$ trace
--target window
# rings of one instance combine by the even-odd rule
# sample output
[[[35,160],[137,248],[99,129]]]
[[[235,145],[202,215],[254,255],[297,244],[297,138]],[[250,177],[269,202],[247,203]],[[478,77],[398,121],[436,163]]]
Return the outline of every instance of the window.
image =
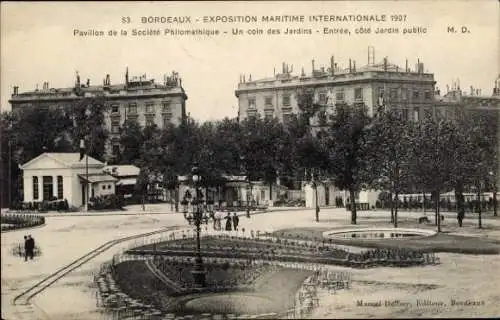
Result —
[[[265,97],[265,107],[271,107],[273,106],[272,97]]]
[[[265,200],[265,190],[261,190],[261,199],[264,200]]]
[[[128,113],[131,114],[137,114],[137,105],[136,103],[132,103],[128,105]]]
[[[163,126],[164,128],[168,127],[171,122],[172,116],[172,114],[168,113],[170,114],[164,114],[163,119]]]
[[[61,176],[57,176],[57,189],[58,199],[63,199],[63,177]]]
[[[265,119],[269,120],[273,118],[274,114],[273,110],[266,110],[265,113],[264,118],[265,116]]]
[[[119,113],[119,105],[117,104],[113,104],[111,107],[111,112],[114,113]]]
[[[289,94],[285,94],[287,95],[283,95],[283,106],[290,106],[291,102],[291,98]]]
[[[154,117],[146,117],[146,126],[153,126],[155,124],[154,119]]]
[[[391,89],[390,94],[390,99],[392,100],[396,100],[398,95],[397,94],[397,89]]]
[[[354,99],[357,100],[363,100],[363,88],[356,88],[354,92]]]
[[[162,112],[165,113],[171,113],[172,111],[171,105],[170,101],[166,101],[162,103]]]
[[[106,189],[106,185],[103,185],[102,188],[104,191]]]
[[[33,198],[34,200],[38,200],[39,198],[39,192],[38,177],[34,176],[33,179]]]
[[[251,109],[253,110],[248,110],[247,113],[247,117],[256,117],[258,114],[256,109]]]
[[[318,95],[318,103],[322,105],[323,105],[327,103],[327,96],[326,92],[320,92]]]
[[[155,113],[154,112],[154,103],[150,102],[149,101],[146,105],[146,113],[151,114]]]
[[[344,91],[345,90],[341,89],[336,92],[336,101],[339,102],[343,102],[344,100]]]
[[[256,107],[256,103],[255,98],[251,97],[253,98],[248,98],[248,108],[252,108],[251,109]]]
[[[403,120],[408,120],[409,110],[407,109],[402,109],[401,115]]]
[[[413,112],[413,117],[414,121],[419,121],[419,112],[418,108],[415,108]]]
[[[424,94],[425,94],[425,99],[427,100],[431,100],[431,94],[430,90],[426,90]]]
[[[415,90],[414,92],[413,90],[413,99],[418,99],[419,97],[419,91]]]
[[[381,86],[378,90],[378,97],[384,97],[385,99],[385,89],[382,87]]]
[[[111,133],[116,134],[120,133],[120,122],[117,120],[112,120],[111,123]]]
[[[119,156],[120,152],[120,145],[118,144],[113,144],[112,147],[112,152],[115,157],[118,156]]]
[[[43,176],[43,200],[46,200],[50,201],[53,197],[53,177],[51,176]]]
[[[402,88],[401,91],[401,99],[403,100],[407,100],[408,98],[408,89],[406,88]]]

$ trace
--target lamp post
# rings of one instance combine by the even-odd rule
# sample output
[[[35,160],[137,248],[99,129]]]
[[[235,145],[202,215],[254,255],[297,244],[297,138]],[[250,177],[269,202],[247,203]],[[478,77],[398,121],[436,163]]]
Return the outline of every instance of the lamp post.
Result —
[[[250,215],[250,205],[251,193],[249,195],[249,192],[251,192],[251,184],[249,174],[248,168],[248,164],[244,155],[243,155],[239,157],[241,158],[240,159],[243,164],[243,169],[246,175],[246,177],[245,179],[247,183],[246,194],[247,194],[246,199],[247,197],[246,210],[246,217],[248,218],[252,217]]]
[[[492,196],[493,204],[493,216],[497,216],[497,182],[496,175],[494,174],[495,173],[491,171],[489,172],[490,180],[491,178],[493,189],[492,187],[493,197]]]
[[[315,192],[315,214],[316,222],[319,222],[319,214],[320,210],[318,202],[317,181],[316,183],[314,176],[314,172],[312,172],[311,175],[311,185]]]
[[[248,181],[247,189],[247,203],[246,214],[247,218],[250,218],[250,204],[252,197],[252,189],[250,180],[248,174],[247,177],[247,183]]]
[[[203,264],[201,253],[200,236],[202,224],[208,224],[208,216],[203,214],[203,195],[199,187],[199,182],[201,178],[199,174],[199,170],[197,166],[193,166],[191,172],[194,189],[194,194],[192,197],[187,190],[184,199],[185,203],[191,201],[191,213],[189,216],[185,210],[185,217],[190,225],[194,225],[196,233],[196,256],[194,268],[191,272],[193,276],[195,284],[195,288],[203,288],[206,286],[205,271]]]

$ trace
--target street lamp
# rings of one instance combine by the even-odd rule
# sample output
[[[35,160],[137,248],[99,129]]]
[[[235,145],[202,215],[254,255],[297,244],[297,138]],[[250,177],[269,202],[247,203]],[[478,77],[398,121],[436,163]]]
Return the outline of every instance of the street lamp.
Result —
[[[203,215],[203,195],[199,187],[199,182],[201,178],[199,174],[199,170],[197,166],[193,166],[191,171],[193,186],[195,191],[193,197],[187,190],[184,199],[185,203],[191,202],[191,214],[187,215],[187,210],[185,210],[184,216],[190,225],[195,225],[196,237],[196,256],[194,268],[191,272],[194,279],[195,288],[204,288],[206,285],[205,270],[203,264],[201,253],[200,239],[201,227],[202,224],[208,224],[208,215]]]
[[[250,203],[252,199],[252,189],[250,180],[248,174],[247,177],[247,183],[248,181],[247,190],[247,203],[246,214],[247,218],[250,218]]]
[[[312,172],[311,175],[311,185],[315,192],[315,210],[316,222],[319,222],[319,214],[320,210],[318,202],[318,197],[317,184],[314,177],[314,172]]]
[[[244,171],[246,175],[245,181],[246,179],[247,183],[247,189],[246,187],[247,192],[246,195],[247,193],[246,216],[248,218],[250,218],[250,210],[251,190],[251,183],[248,168],[248,164],[244,155],[243,154],[240,158],[241,162],[243,162]]]

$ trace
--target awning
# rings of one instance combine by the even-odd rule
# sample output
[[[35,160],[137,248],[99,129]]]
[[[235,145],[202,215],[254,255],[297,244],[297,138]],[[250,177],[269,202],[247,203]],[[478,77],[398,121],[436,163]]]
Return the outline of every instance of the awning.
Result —
[[[120,179],[116,184],[117,186],[124,185],[135,185],[137,180],[136,178],[129,178],[125,179]]]
[[[113,182],[117,181],[117,179],[107,174],[103,174],[105,173],[101,174],[89,174],[88,177],[88,181],[89,183],[104,182]],[[84,181],[87,181],[87,175],[83,174],[78,174],[79,178]]]

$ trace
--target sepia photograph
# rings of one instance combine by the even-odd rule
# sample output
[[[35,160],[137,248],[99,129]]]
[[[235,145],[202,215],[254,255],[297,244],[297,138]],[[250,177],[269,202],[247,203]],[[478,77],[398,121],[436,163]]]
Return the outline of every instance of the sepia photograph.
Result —
[[[1,320],[321,319],[500,318],[500,220],[498,213],[500,178],[500,4],[499,0],[387,0],[375,1],[340,0],[336,1],[207,1],[25,2],[3,1],[0,5],[0,98]]]

